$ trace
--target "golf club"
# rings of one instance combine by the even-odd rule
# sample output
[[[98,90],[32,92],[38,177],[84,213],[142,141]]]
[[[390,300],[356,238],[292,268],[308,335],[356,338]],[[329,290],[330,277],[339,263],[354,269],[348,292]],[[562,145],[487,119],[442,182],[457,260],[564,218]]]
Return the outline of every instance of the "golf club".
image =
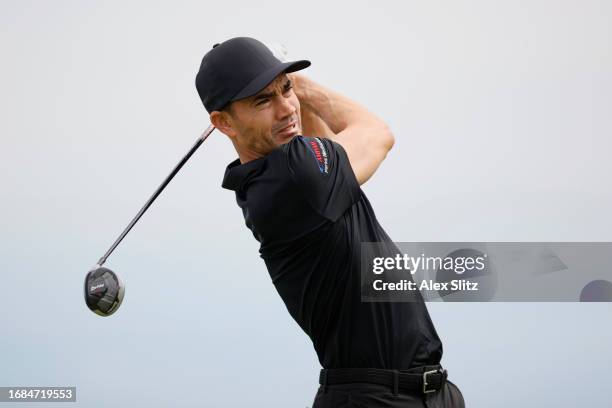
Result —
[[[134,218],[108,250],[98,261],[86,275],[84,289],[85,301],[89,309],[95,313],[102,316],[108,316],[114,313],[120,306],[124,297],[125,287],[118,275],[111,270],[103,266],[107,259],[114,250],[177,173],[204,141],[205,141],[215,128],[211,124],[198,139],[191,149],[182,159],[157,189]]]
[[[98,315],[104,316],[108,316],[112,314],[118,309],[122,302],[124,296],[125,288],[124,284],[117,274],[111,270],[102,266],[110,255],[149,207],[186,162],[213,131],[215,128],[211,124],[198,139],[190,150],[159,187],[109,249],[98,261],[86,275],[84,288],[85,300],[88,308]],[[286,45],[276,42],[271,42],[266,45],[271,51],[280,61],[285,62],[288,58]]]

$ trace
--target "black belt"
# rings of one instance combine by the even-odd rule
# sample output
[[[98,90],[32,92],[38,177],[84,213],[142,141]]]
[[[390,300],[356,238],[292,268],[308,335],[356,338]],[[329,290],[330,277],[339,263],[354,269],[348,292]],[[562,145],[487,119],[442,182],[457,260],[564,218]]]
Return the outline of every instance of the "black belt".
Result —
[[[425,394],[434,392],[439,390],[444,386],[447,376],[447,370],[438,365],[432,366],[425,366],[404,370],[391,370],[371,368],[354,368],[324,369],[320,370],[319,383],[323,386],[323,390],[326,391],[328,385],[354,383],[369,383],[389,386],[396,395],[401,390],[416,392]]]

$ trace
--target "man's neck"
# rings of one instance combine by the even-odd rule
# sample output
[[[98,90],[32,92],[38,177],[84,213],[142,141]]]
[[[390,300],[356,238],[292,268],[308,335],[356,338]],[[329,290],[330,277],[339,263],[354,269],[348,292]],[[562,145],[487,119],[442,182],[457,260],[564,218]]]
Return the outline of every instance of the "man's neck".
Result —
[[[234,142],[234,147],[237,153],[238,153],[239,159],[241,164],[244,164],[256,159],[257,159],[264,156],[263,155],[251,149],[240,146],[239,146],[235,143]]]

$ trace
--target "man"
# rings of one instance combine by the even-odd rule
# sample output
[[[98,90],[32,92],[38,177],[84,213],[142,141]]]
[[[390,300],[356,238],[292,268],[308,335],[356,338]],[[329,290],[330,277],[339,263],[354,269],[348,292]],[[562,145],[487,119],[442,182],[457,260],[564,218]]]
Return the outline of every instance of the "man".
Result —
[[[215,45],[204,57],[196,78],[196,87],[213,125],[229,137],[239,157],[227,166],[222,186],[234,191],[247,226],[261,245],[260,252],[276,288],[291,315],[312,340],[322,368],[313,408],[354,406],[365,407],[464,407],[463,397],[439,364],[442,356],[442,346],[422,299],[415,302],[362,302],[360,288],[360,242],[392,242],[377,221],[370,204],[360,186],[372,176],[394,144],[394,135],[382,120],[357,103],[294,72],[310,66],[307,60],[281,63],[260,41],[246,37],[237,37]]]

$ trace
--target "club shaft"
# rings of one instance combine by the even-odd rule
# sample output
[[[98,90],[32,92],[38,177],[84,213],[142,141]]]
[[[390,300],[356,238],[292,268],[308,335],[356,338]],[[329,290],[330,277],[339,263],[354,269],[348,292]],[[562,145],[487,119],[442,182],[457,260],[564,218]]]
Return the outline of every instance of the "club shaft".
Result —
[[[215,128],[212,124],[211,124],[197,140],[190,150],[176,166],[145,204],[109,249],[100,259],[96,265],[98,267],[103,265],[114,250],[133,227],[168,184],[204,141],[205,141]]]

